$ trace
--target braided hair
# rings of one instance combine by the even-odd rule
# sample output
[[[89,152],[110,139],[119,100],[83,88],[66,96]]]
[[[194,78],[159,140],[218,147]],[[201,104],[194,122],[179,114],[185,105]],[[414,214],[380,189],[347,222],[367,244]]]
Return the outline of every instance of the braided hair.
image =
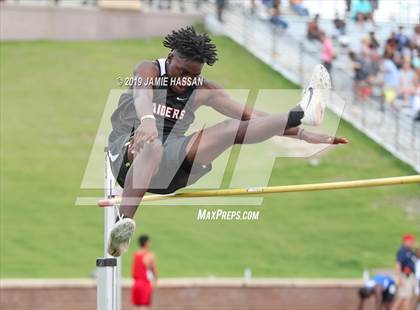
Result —
[[[201,34],[197,34],[194,28],[190,26],[173,31],[164,38],[163,45],[168,48],[179,53],[181,57],[182,57],[203,63],[206,63],[211,66],[218,60],[217,55],[217,50],[215,44],[211,40],[207,33]]]

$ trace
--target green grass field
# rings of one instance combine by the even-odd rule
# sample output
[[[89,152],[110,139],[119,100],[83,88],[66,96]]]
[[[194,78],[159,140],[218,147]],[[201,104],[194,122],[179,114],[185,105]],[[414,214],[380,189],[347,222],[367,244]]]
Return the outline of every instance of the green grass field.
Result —
[[[5,278],[87,277],[94,268],[95,259],[103,254],[103,212],[96,207],[74,207],[75,198],[84,194],[79,188],[109,90],[116,87],[116,76],[129,76],[134,65],[141,59],[153,59],[168,54],[158,39],[141,41],[2,43],[0,72],[1,102],[1,208],[0,277]],[[251,268],[255,277],[360,277],[364,268],[392,267],[395,253],[403,233],[409,231],[420,236],[418,208],[419,200],[419,186],[411,185],[378,188],[311,193],[299,193],[268,196],[261,207],[244,207],[248,210],[260,210],[260,219],[256,221],[196,221],[198,206],[144,206],[137,215],[138,234],[145,232],[152,236],[154,250],[157,254],[160,277],[200,276],[242,276],[245,267]],[[414,174],[412,170],[343,121],[338,132],[351,140],[351,145],[333,149],[323,155],[320,166],[312,167],[306,159],[281,158],[276,161],[270,181],[271,185],[293,184]],[[220,61],[211,69],[207,68],[204,75],[226,87],[252,89],[251,98],[259,88],[290,88],[294,86],[227,38],[216,38],[220,53]],[[124,275],[129,276],[132,252],[137,248],[134,244],[124,259]],[[223,184],[228,184],[238,147],[230,156],[230,165]],[[244,209],[243,206],[228,206],[226,210]]]

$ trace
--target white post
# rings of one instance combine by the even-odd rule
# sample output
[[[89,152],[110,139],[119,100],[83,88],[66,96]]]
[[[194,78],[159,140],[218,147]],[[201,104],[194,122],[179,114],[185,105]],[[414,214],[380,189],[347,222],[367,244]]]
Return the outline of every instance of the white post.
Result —
[[[115,285],[117,278],[117,258],[98,258],[96,262],[97,270],[97,310],[117,310],[117,286]]]
[[[121,287],[120,283],[121,273],[121,259],[110,256],[107,252],[107,247],[109,235],[116,218],[116,209],[110,206],[105,208],[104,213],[104,258],[97,259],[96,263],[97,269],[97,310],[117,310],[121,309]],[[104,185],[105,197],[109,199],[115,196],[115,180],[111,170],[107,148],[105,148],[105,183]]]

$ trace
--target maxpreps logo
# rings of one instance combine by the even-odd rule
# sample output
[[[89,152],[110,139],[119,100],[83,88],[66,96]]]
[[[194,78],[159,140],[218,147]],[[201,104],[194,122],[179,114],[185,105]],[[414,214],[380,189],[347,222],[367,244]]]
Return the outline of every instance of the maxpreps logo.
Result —
[[[205,221],[206,220],[258,220],[259,218],[259,212],[261,211],[234,211],[236,210],[227,211],[222,209],[212,210],[203,209],[199,209],[198,212],[197,216],[197,220]]]

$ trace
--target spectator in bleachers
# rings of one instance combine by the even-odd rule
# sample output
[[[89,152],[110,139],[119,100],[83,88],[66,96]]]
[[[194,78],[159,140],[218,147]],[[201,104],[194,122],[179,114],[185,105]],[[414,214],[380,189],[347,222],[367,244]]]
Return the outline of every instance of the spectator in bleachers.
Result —
[[[274,0],[273,7],[271,13],[270,22],[277,27],[281,27],[281,28],[285,29],[288,27],[288,23],[281,17],[281,9],[280,11],[281,4],[281,0]]]
[[[370,33],[369,31],[369,38],[370,44],[370,48],[376,51],[380,46],[380,45],[376,38],[375,32],[371,31]]]
[[[256,12],[257,7],[256,2],[255,0],[251,0],[250,2],[251,2],[250,8],[250,12],[251,14],[255,14]]]
[[[351,61],[351,66],[354,72],[354,92],[358,101],[362,101],[366,100],[370,93],[368,81],[369,76],[368,67],[363,57],[357,55],[354,51],[349,51],[349,57]]]
[[[399,93],[402,97],[404,101],[404,106],[407,106],[406,107],[410,106],[414,96],[415,96],[416,90],[417,81],[417,77],[414,71],[411,67],[411,64],[409,59],[405,59],[403,63],[403,67],[400,71],[400,78]]]
[[[371,2],[368,0],[353,0],[351,4],[351,10],[352,18],[356,21],[361,25],[363,25],[365,21],[369,20],[373,22],[373,8]]]
[[[409,47],[410,43],[409,37],[404,33],[404,27],[402,26],[399,27],[399,31],[395,36],[395,37],[397,44],[397,50],[402,52],[403,48]]]
[[[346,35],[346,24],[345,20],[340,18],[338,14],[338,12],[336,12],[335,15],[335,17],[333,21],[334,26],[337,31],[339,36],[343,36]]]
[[[369,76],[376,74],[377,71],[379,71],[379,68],[377,68],[377,62],[379,57],[377,56],[377,52],[372,47],[371,41],[369,37],[366,37],[361,40],[361,58],[364,59],[364,66],[366,71],[368,72]]]
[[[408,59],[411,66],[411,59],[413,51],[408,47],[406,46],[400,51],[397,50],[395,54],[394,55],[394,59],[393,59],[398,68],[398,69],[402,69],[403,66],[405,61]]]
[[[346,13],[347,13],[351,12],[352,0],[345,0],[346,8]]]
[[[420,48],[420,24],[419,24],[415,26],[413,34],[410,40],[411,48],[413,49]]]
[[[394,62],[396,63],[398,68],[400,69],[404,66],[403,65],[405,59],[410,59],[412,55],[412,51],[409,37],[404,33],[404,29],[401,25],[399,28],[399,32],[395,35],[395,39],[397,44],[397,48],[396,52],[394,56]]]
[[[415,94],[412,100],[411,111],[411,115],[414,121],[420,121],[420,72],[417,73],[417,78],[416,89]]]
[[[307,38],[310,40],[320,40],[321,28],[320,30],[319,23],[319,18],[320,18],[319,14],[316,14],[314,18],[309,23],[308,21],[307,32]]]
[[[399,72],[397,67],[393,61],[391,54],[385,53],[384,58],[382,65],[383,79],[383,93],[385,102],[390,104],[396,109],[395,101],[397,97],[397,93],[399,86]]]
[[[373,10],[377,10],[379,7],[379,0],[369,0],[371,3]]]
[[[226,0],[216,0],[216,5],[217,19],[220,21],[218,22],[223,22],[223,13],[226,6]]]
[[[269,10],[271,10],[274,4],[274,0],[262,0],[262,4]]]
[[[386,42],[385,48],[384,49],[384,53],[388,55],[392,59],[394,59],[397,49],[398,45],[398,43],[396,39],[396,35],[395,32],[391,32],[390,36],[389,37]]]
[[[345,19],[340,17],[336,11],[335,16],[333,22],[335,29],[335,34],[333,34],[332,38],[337,40],[341,47],[347,48],[349,44],[350,41],[348,36],[347,35],[347,25]]]
[[[372,50],[370,55],[369,62],[369,69],[368,67],[369,75],[369,81],[374,84],[380,74],[381,68],[381,57],[379,53],[375,50]]]
[[[371,94],[372,90],[372,85],[377,84],[377,76],[381,69],[381,65],[380,62],[381,58],[378,52],[374,47],[378,44],[370,37],[362,38],[362,46],[361,57],[364,61],[365,70],[368,74],[367,83],[367,88],[365,91]]]
[[[371,47],[371,43],[370,38],[366,37],[364,38],[362,38],[361,43],[362,49],[361,51],[364,57],[370,58],[370,56],[373,51],[373,49]]]
[[[309,16],[309,12],[307,8],[303,6],[303,1],[301,0],[289,0],[291,9],[299,15],[302,16]]]
[[[372,12],[373,12],[378,9],[379,5],[379,0],[369,0],[370,3],[372,8]]]
[[[332,42],[326,34],[325,32],[321,31],[320,36],[320,38],[322,45],[321,57],[323,64],[329,73],[331,73],[332,65],[334,57],[334,52]]]
[[[414,49],[413,48],[412,56],[411,60],[412,59],[411,63],[414,69],[417,73],[418,74],[420,74],[420,45],[418,48]]]

